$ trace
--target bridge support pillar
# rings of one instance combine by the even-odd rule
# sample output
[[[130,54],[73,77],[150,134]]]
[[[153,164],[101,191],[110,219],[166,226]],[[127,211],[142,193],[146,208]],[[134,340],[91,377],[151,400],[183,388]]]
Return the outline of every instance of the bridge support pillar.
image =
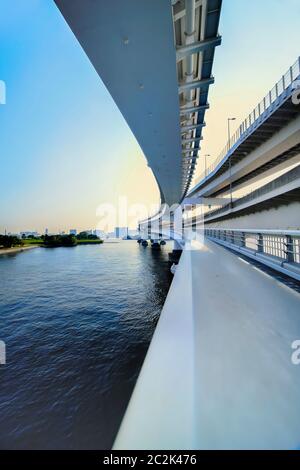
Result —
[[[178,264],[179,261],[182,253],[182,248],[180,244],[177,240],[174,240],[174,248],[172,252],[170,253],[169,254],[169,261],[172,263]]]
[[[160,243],[158,239],[154,239],[151,241],[151,245],[152,249],[157,250],[161,249],[160,248]]]
[[[151,222],[149,219],[148,224],[148,238],[151,239]]]

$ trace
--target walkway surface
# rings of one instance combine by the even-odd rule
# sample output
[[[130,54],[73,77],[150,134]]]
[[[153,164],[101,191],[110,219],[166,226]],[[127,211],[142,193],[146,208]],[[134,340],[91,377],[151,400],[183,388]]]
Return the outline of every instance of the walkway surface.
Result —
[[[291,346],[295,340],[300,340],[300,294],[222,247],[209,241],[184,252],[179,265],[125,417],[115,444],[115,448],[178,449],[284,449],[300,447],[300,365],[294,365],[291,359],[294,351]]]

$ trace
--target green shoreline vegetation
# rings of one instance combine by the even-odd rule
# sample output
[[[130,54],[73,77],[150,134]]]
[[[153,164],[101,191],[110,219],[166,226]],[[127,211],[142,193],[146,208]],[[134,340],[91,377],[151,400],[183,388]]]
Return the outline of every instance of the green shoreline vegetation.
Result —
[[[39,246],[47,248],[64,247],[73,247],[79,245],[101,244],[104,242],[100,238],[95,235],[88,234],[87,232],[81,232],[77,235],[42,235],[41,237],[37,237],[31,236],[27,238],[23,237],[19,239],[17,236],[7,235],[0,235],[0,249],[7,249],[15,247],[24,247],[32,245]]]

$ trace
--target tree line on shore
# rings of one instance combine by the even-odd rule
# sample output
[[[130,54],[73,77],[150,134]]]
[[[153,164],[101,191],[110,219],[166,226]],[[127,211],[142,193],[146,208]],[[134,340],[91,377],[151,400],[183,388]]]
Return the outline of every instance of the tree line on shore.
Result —
[[[36,237],[32,236],[20,238],[14,235],[0,235],[0,248],[8,248],[27,245],[32,244],[36,244],[45,247],[59,247],[63,246],[68,247],[76,246],[78,244],[99,244],[104,242],[98,236],[85,232],[81,232],[77,235],[68,234],[52,235],[43,235],[40,237]]]
[[[15,236],[1,235],[0,236],[0,247],[6,248],[10,248],[14,246],[19,246],[23,245],[23,244],[22,240]]]

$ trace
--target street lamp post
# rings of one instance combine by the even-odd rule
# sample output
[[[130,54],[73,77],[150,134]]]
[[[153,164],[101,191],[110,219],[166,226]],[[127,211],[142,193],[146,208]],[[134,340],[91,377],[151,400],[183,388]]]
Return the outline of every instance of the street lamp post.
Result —
[[[207,157],[210,157],[210,154],[206,154],[204,155],[205,161],[205,179],[207,176]]]
[[[231,155],[230,153],[229,160],[229,171],[230,189],[230,204],[232,208],[233,199],[232,198],[232,166]],[[230,123],[231,121],[235,121],[237,119],[234,117],[227,119],[228,127],[228,153],[230,150],[230,144],[231,136],[230,127]]]

